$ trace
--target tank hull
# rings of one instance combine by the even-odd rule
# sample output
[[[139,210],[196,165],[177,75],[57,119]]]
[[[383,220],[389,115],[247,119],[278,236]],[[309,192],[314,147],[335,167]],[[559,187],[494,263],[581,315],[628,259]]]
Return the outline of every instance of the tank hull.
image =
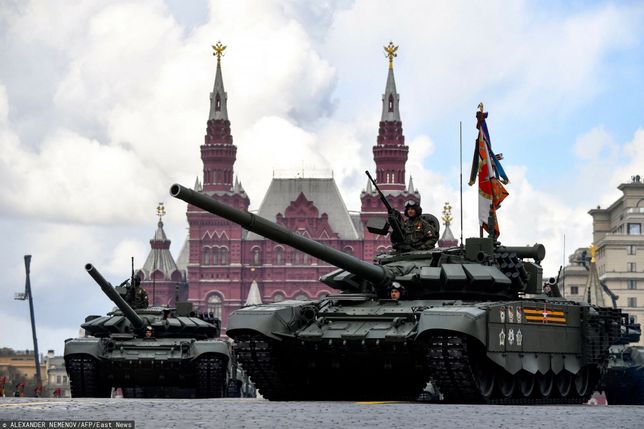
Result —
[[[138,338],[125,339],[85,337],[67,340],[65,346],[65,359],[68,370],[73,397],[99,397],[108,395],[112,388],[178,388],[191,389],[194,396],[201,397],[222,397],[225,386],[230,360],[229,344],[221,340],[205,340],[162,338],[158,339]],[[87,386],[87,379],[92,379],[92,386]]]
[[[245,308],[231,314],[227,333],[235,342],[235,349],[239,360],[265,398],[276,400],[407,400],[416,398],[430,380],[448,402],[519,404],[548,403],[582,403],[590,396],[606,366],[610,338],[615,332],[597,330],[592,318],[598,308],[565,301],[525,300],[494,302],[473,302],[434,300],[401,301],[383,300],[367,295],[338,296],[318,302],[293,301]],[[617,320],[620,314],[617,310],[612,317]]]

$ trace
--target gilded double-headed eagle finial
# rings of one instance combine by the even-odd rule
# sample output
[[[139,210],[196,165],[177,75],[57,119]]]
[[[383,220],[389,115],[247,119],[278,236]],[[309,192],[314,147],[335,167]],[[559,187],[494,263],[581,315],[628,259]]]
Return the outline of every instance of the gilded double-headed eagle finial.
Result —
[[[443,209],[442,216],[443,223],[447,226],[451,224],[453,218],[451,214],[452,208],[451,204],[449,202],[445,202]]]
[[[214,49],[213,56],[217,56],[217,60],[218,64],[220,63],[220,59],[224,54],[224,50],[228,47],[225,45],[223,45],[219,40],[216,45],[212,45],[213,51]]]
[[[157,215],[159,218],[159,222],[162,222],[162,218],[166,213],[163,202],[159,202],[159,203],[156,210],[157,210]]]
[[[589,248],[591,255],[591,263],[596,263],[597,246],[596,246],[593,244],[592,243],[589,247]]]
[[[391,40],[390,43],[386,46],[384,48],[386,55],[389,59],[389,68],[393,70],[393,58],[398,56],[397,55],[397,51],[399,46],[395,46]]]

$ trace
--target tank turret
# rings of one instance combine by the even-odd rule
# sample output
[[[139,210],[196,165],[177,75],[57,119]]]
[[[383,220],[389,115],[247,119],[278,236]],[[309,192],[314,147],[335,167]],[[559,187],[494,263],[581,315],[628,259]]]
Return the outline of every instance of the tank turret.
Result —
[[[123,298],[91,263],[86,263],[85,269],[101,288],[103,291],[121,311],[126,318],[131,322],[135,331],[139,332],[144,330],[146,326],[145,322]]]
[[[497,298],[514,298],[520,293],[540,293],[542,270],[539,263],[545,256],[545,249],[543,245],[509,247],[501,246],[491,238],[468,238],[465,248],[423,250],[381,255],[376,260],[377,264],[369,263],[308,238],[298,235],[275,223],[254,214],[238,210],[178,184],[173,184],[170,190],[171,195],[242,226],[246,229],[269,239],[290,246],[335,266],[341,269],[323,276],[320,280],[333,288],[347,292],[360,293],[373,293],[385,298],[393,280],[405,285],[408,298],[449,297],[467,296],[474,297],[490,296]],[[521,258],[533,258],[535,262],[523,262]],[[380,233],[387,234],[386,228]]]

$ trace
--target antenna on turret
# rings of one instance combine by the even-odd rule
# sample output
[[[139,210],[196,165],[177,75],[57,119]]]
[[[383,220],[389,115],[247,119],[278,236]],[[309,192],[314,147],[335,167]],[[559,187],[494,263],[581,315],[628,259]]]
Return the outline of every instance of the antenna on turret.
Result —
[[[562,295],[564,298],[566,294],[565,283],[566,275],[565,270],[566,260],[565,262],[566,254],[566,236],[567,235],[563,234],[563,255],[562,268],[563,266],[561,273],[562,271],[563,276],[562,281],[562,287],[561,289]]]
[[[134,258],[132,255],[131,260],[131,285],[134,285]]]
[[[463,240],[463,191],[462,182],[463,184],[462,177],[462,121],[459,121],[459,136],[460,146],[459,144],[460,152],[460,210],[460,243],[461,249],[464,245]]]

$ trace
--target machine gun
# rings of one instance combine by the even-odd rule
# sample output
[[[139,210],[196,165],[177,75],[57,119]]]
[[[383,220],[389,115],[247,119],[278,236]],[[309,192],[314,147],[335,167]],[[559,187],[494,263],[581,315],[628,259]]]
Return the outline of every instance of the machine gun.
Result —
[[[387,232],[390,224],[393,230],[393,237],[392,242],[400,241],[404,238],[403,221],[400,212],[392,207],[387,200],[385,196],[379,188],[375,181],[370,174],[369,171],[364,171],[373,185],[375,189],[379,194],[380,198],[387,210],[388,214],[388,224],[385,224],[381,229]],[[384,235],[380,230],[379,234]]]

